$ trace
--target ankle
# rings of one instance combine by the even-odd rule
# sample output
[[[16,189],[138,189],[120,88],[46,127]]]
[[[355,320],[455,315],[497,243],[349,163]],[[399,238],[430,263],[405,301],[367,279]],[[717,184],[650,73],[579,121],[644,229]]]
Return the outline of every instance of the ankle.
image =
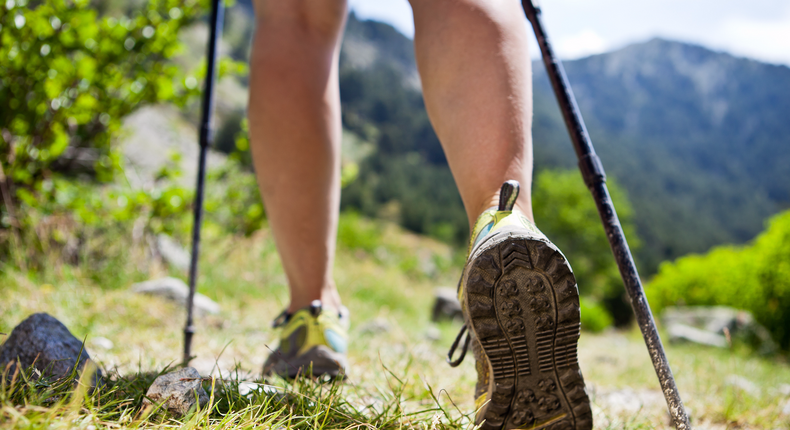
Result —
[[[340,311],[342,304],[340,297],[333,283],[328,286],[321,289],[319,295],[311,294],[292,294],[290,303],[288,307],[288,312],[293,313],[301,309],[309,307],[314,300],[320,300],[323,309],[329,309],[333,311]]]

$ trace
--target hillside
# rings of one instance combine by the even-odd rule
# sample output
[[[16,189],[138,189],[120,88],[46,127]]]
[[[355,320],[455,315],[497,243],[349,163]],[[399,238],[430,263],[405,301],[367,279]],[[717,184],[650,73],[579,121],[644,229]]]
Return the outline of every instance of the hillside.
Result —
[[[790,204],[790,141],[790,123],[782,114],[790,110],[790,68],[765,64],[683,43],[656,39],[612,52],[564,63],[595,145],[609,174],[624,185],[634,206],[638,232],[644,243],[638,252],[645,274],[653,273],[659,262],[692,252],[701,252],[716,244],[747,241],[763,228],[763,219]],[[427,190],[442,197],[445,207],[460,208],[460,199],[438,189],[452,186],[440,148],[428,124],[419,94],[413,83],[414,60],[410,40],[382,22],[360,21],[351,15],[341,57],[341,83],[345,126],[368,140],[378,143],[378,150],[361,170],[367,180],[352,186],[343,202],[373,215],[389,202],[397,201],[401,211],[418,203],[403,204],[408,194]],[[535,163],[538,170],[557,167],[575,168],[575,158],[542,64],[533,64],[535,95]],[[454,225],[455,220],[438,220],[433,223],[424,220],[404,222],[409,228],[428,234],[437,224]],[[419,155],[411,160],[422,167],[422,173],[394,167],[408,153]],[[410,178],[395,178],[396,173]],[[465,232],[452,235],[461,238]]]
[[[626,186],[635,209],[638,230],[645,243],[641,256],[649,266],[685,253],[703,251],[715,244],[727,242],[743,243],[762,229],[765,218],[790,204],[790,171],[786,167],[790,161],[790,123],[785,115],[790,109],[790,69],[739,58],[683,43],[654,39],[645,43],[632,45],[617,51],[564,63],[592,138],[608,172]],[[570,165],[573,159],[568,138],[559,136],[562,124],[543,67],[535,66],[536,127],[536,163]],[[550,143],[547,148],[539,145],[544,141]]]
[[[643,245],[636,251],[644,275],[654,273],[659,263],[688,253],[704,251],[717,244],[746,242],[761,230],[765,218],[790,205],[790,123],[785,116],[790,109],[790,69],[735,57],[684,43],[655,39],[611,52],[564,63],[594,143],[609,175],[623,184],[634,207],[637,230]],[[468,234],[461,201],[424,108],[411,40],[387,24],[360,19],[350,14],[340,56],[340,82],[346,140],[364,146],[368,158],[359,162],[359,178],[344,190],[342,205],[368,215],[391,219],[416,232],[462,244]],[[575,158],[542,64],[534,63],[534,111],[535,164],[538,171],[549,168],[576,168]],[[229,13],[225,39],[236,59],[245,60],[252,28],[252,11],[248,1],[240,1]],[[218,133],[219,149],[232,150],[243,112],[238,105]]]

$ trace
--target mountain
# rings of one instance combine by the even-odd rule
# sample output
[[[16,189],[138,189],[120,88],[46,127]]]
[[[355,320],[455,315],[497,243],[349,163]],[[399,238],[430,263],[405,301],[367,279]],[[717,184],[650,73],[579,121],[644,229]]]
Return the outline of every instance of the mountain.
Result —
[[[788,67],[765,64],[683,43],[655,39],[612,52],[565,63],[566,70],[591,136],[607,171],[624,185],[635,208],[638,231],[645,244],[641,257],[653,269],[660,261],[691,252],[701,252],[716,244],[728,242],[740,243],[752,239],[762,228],[764,218],[790,205],[790,71]],[[567,165],[570,152],[569,139],[557,135],[562,123],[543,67],[535,64],[536,138],[536,163]],[[542,137],[553,146],[538,150]]]
[[[594,143],[608,174],[625,187],[634,207],[638,233],[644,243],[637,255],[646,274],[653,273],[661,261],[692,252],[701,252],[719,243],[743,243],[760,231],[765,218],[790,204],[790,69],[749,60],[679,42],[655,39],[612,52],[563,63]],[[400,221],[413,230],[426,233],[449,232],[449,237],[460,238],[466,234],[463,217],[445,218],[428,203],[463,212],[440,146],[430,127],[416,82],[412,42],[387,24],[359,20],[351,14],[341,54],[341,91],[345,126],[364,140],[377,143],[378,148],[360,168],[360,179],[344,191],[343,204],[370,214],[381,214],[395,206]],[[534,63],[534,111],[535,168],[575,167],[575,157],[542,64]]]

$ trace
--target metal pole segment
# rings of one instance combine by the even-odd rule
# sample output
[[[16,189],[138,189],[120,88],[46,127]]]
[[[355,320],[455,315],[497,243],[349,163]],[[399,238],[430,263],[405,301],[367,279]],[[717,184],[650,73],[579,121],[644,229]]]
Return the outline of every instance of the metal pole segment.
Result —
[[[189,274],[189,293],[187,303],[187,318],[184,330],[184,344],[183,365],[187,366],[191,358],[191,344],[195,328],[193,324],[193,307],[196,288],[203,206],[206,164],[206,160],[208,149],[213,143],[213,131],[211,127],[214,104],[214,87],[217,71],[217,46],[221,37],[224,18],[224,5],[222,0],[212,0],[212,5],[210,21],[210,34],[207,52],[207,69],[202,104],[202,114],[199,135],[199,151],[198,168],[192,236],[192,244]]]
[[[534,4],[532,0],[522,0],[522,5],[527,17],[532,25],[541,50],[543,60],[545,65],[579,161],[579,166],[585,182],[593,196],[634,312],[644,339],[675,426],[679,430],[691,429],[690,424],[676,385],[666,356],[632,256],[605,182],[605,175],[601,162],[595,152],[561,63],[554,53],[543,26],[539,7]]]

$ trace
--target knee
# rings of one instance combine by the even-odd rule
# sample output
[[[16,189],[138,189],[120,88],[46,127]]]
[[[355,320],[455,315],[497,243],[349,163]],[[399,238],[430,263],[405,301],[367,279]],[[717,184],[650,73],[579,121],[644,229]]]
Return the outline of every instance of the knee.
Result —
[[[257,26],[260,28],[264,26],[275,26],[279,28],[287,28],[321,38],[336,38],[342,30],[347,14],[347,0],[255,0],[254,6]]]

